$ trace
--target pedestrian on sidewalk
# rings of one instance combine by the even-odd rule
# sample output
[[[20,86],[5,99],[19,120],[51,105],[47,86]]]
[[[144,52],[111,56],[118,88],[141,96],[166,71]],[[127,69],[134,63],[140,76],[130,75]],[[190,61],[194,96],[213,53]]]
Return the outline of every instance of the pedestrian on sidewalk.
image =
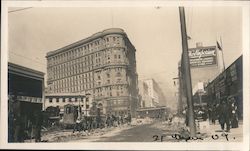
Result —
[[[221,128],[224,133],[225,123],[226,125],[226,132],[230,132],[230,115],[231,113],[230,108],[228,102],[224,99],[223,99],[220,104],[219,107],[220,114],[219,115],[219,120],[221,127]]]
[[[131,125],[132,119],[132,117],[130,113],[128,113],[128,124]]]
[[[189,122],[188,110],[186,106],[185,108],[182,113],[183,113],[183,114],[185,117],[185,122],[186,126],[189,126],[188,123],[189,125],[188,120]]]
[[[109,114],[108,114],[106,120],[106,124],[108,129],[111,125],[111,118]]]
[[[81,125],[84,132],[86,132],[88,129],[87,117],[85,116],[84,116],[81,123],[83,123]]]
[[[215,125],[216,117],[217,113],[215,112],[217,112],[216,108],[216,104],[215,103],[212,107],[211,116],[211,120],[213,125]]]
[[[232,110],[232,115],[231,122],[232,128],[238,128],[238,119],[237,108],[238,110],[236,103],[235,105],[235,101],[236,100],[232,99],[232,106],[231,104]]]
[[[35,142],[41,142],[41,128],[43,123],[43,119],[42,112],[40,111],[38,111],[34,113],[35,117],[35,119],[33,120],[35,120],[34,124],[35,128]]]

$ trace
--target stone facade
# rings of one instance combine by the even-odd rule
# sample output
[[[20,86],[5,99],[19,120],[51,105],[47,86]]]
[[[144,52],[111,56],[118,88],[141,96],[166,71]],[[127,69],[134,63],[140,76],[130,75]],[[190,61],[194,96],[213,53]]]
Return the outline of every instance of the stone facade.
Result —
[[[146,80],[140,81],[139,90],[141,97],[141,107],[156,107],[161,105],[162,104],[166,105],[166,99],[161,89],[158,85],[154,79],[148,79]]]
[[[93,35],[87,38],[74,43],[54,51],[49,52],[46,57],[48,64],[47,71],[48,69],[48,78],[47,82],[48,86],[47,90],[48,94],[73,93],[71,94],[80,93],[89,93],[93,99],[101,109],[104,114],[112,113],[113,114],[126,114],[129,110],[134,115],[138,102],[138,96],[136,64],[135,54],[136,50],[128,38],[125,32],[121,29],[114,28],[112,29],[108,29]]]

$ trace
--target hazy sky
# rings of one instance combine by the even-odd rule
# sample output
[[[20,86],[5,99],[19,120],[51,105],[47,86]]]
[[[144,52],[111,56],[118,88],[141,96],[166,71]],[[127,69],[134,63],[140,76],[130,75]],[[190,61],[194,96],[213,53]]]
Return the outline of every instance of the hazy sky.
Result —
[[[54,50],[79,40],[90,36],[95,33],[108,28],[123,28],[136,49],[137,71],[139,75],[139,79],[154,78],[159,84],[163,90],[168,100],[168,103],[175,101],[174,94],[175,89],[172,78],[177,77],[177,68],[181,53],[181,37],[178,7],[163,7],[157,8],[153,7],[133,7],[111,8],[32,8],[21,11],[9,13],[9,61],[15,63],[41,71],[46,73],[46,61],[45,56],[48,51]],[[186,9],[187,34],[192,38],[189,42],[189,47],[195,47],[195,42],[203,42],[204,46],[216,45],[216,38],[222,37],[225,61],[226,66],[230,65],[232,62],[242,54],[242,11],[241,7],[191,7]],[[17,8],[10,8],[12,10]]]

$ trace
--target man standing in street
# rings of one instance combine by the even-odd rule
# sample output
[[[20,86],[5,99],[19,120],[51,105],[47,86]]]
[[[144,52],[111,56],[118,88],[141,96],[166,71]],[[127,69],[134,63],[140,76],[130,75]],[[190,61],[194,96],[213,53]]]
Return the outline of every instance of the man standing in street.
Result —
[[[34,122],[35,130],[35,142],[41,142],[41,126],[42,128],[43,119],[42,112],[40,111],[36,111],[34,117],[35,115],[35,124]]]
[[[73,134],[75,131],[76,130],[80,132],[81,130],[80,124],[81,122],[80,118],[78,117],[76,121],[76,123],[74,127]]]
[[[225,123],[226,125],[226,132],[230,132],[230,116],[231,110],[230,112],[230,107],[225,99],[223,100],[222,100],[220,105],[219,106],[219,112],[220,112],[219,116],[219,120],[221,127],[221,128],[224,133]]]

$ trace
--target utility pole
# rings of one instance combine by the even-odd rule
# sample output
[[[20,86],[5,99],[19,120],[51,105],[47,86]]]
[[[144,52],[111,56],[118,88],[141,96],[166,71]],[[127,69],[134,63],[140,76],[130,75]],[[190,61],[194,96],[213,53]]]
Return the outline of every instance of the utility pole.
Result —
[[[183,111],[183,107],[182,96],[183,96],[182,89],[182,79],[181,68],[179,65],[178,70],[179,83],[178,87],[179,85],[178,90],[179,88],[179,99],[178,103],[179,107],[179,114],[181,115]]]
[[[197,136],[196,135],[196,130],[194,114],[193,106],[192,93],[192,87],[190,69],[190,64],[188,50],[187,36],[186,29],[185,14],[184,7],[179,7],[180,19],[181,27],[182,43],[182,47],[184,71],[184,78],[186,85],[185,84],[187,100],[188,110],[188,120],[189,118],[188,125],[189,123],[191,137]]]
[[[181,75],[180,71],[180,67],[178,67],[179,73],[178,72],[178,77],[174,78],[173,79],[173,80],[177,80],[178,80],[178,84],[175,83],[177,82],[175,81],[174,82],[175,87],[177,85],[178,87],[178,92],[174,93],[177,94],[178,94],[178,99],[177,97],[178,103],[177,110],[179,115],[181,115],[183,110],[182,97],[182,88],[181,81],[182,83],[181,78],[180,73]]]

